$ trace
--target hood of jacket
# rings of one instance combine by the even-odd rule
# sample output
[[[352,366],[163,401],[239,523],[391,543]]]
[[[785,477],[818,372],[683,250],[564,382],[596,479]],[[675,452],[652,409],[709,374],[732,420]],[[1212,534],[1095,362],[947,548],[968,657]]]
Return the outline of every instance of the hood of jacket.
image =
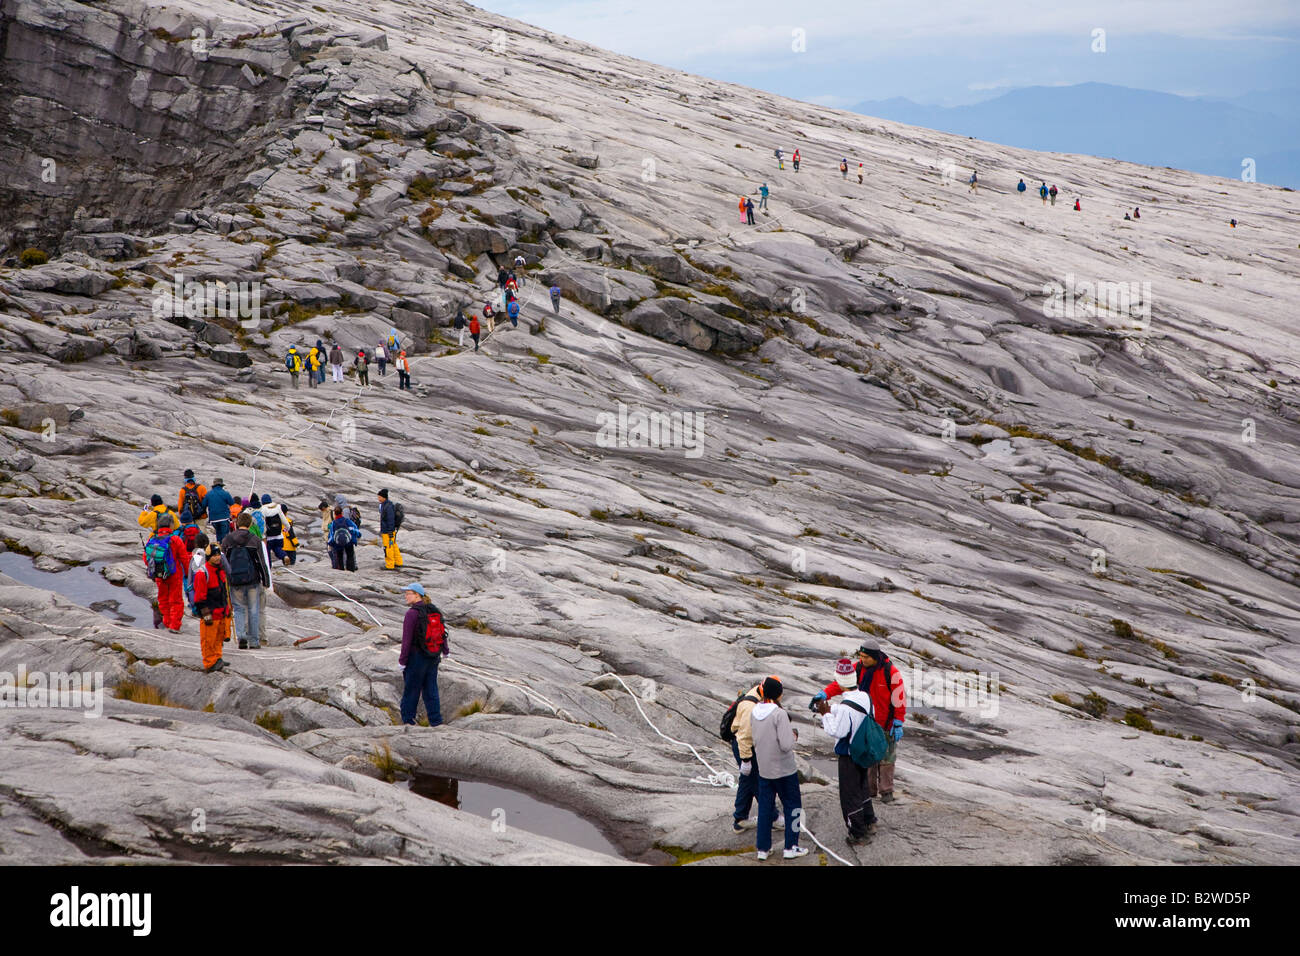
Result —
[[[751,713],[751,719],[756,720],[762,720],[781,708],[779,708],[777,704],[765,701],[755,705]]]
[[[264,518],[268,518],[273,515],[283,515],[280,506],[276,501],[271,503],[262,505],[260,509]]]

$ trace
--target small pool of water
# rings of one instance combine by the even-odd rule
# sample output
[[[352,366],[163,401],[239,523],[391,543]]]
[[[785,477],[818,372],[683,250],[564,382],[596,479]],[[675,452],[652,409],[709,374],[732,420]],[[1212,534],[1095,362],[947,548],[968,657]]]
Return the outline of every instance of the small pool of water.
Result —
[[[982,452],[985,457],[997,457],[1008,458],[1012,456],[1014,452],[1014,447],[1009,440],[1002,439],[995,439],[982,446]]]
[[[56,592],[74,603],[98,612],[111,619],[138,627],[151,628],[153,623],[152,603],[124,587],[113,585],[99,573],[104,564],[98,562],[57,572],[45,571],[36,567],[32,557],[14,552],[0,552],[0,572],[26,585]]]
[[[433,775],[417,775],[409,782],[409,789],[416,794],[473,815],[500,821],[505,825],[615,857],[623,857],[622,852],[604,836],[596,826],[572,810],[548,804],[528,794],[496,785]]]

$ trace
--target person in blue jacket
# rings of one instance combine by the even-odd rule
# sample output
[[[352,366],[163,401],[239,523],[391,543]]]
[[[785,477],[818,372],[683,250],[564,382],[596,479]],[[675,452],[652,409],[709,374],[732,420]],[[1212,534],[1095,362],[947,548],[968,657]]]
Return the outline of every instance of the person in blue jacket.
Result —
[[[1023,179],[1020,179],[1017,187],[1017,191],[1023,195],[1026,191],[1027,187]]]
[[[333,517],[329,525],[328,538],[332,567],[337,570],[356,571],[355,545],[361,538],[360,530],[350,518],[345,516],[341,506],[336,505],[333,512]]]
[[[519,303],[517,299],[512,299],[509,303],[507,309],[507,313],[512,323],[512,326],[517,328],[520,308]]]
[[[209,520],[215,532],[215,541],[220,542],[231,532],[231,524],[230,513],[234,499],[224,487],[223,479],[219,478],[213,482],[213,487],[208,491],[203,500],[203,507],[207,512]]]
[[[767,210],[767,203],[769,195],[769,189],[766,183],[762,183],[759,190],[760,197],[759,208],[765,211]]]

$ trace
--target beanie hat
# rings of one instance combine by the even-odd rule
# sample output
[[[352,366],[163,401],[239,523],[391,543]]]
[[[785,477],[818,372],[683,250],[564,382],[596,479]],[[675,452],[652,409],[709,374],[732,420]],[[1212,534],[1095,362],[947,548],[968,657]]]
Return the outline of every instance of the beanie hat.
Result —
[[[388,489],[384,488],[378,491],[377,495],[386,499],[388,498]]]
[[[151,506],[155,506],[162,505],[163,501],[162,497],[158,494],[152,494],[150,501]]]
[[[192,469],[187,469],[184,473],[184,477],[186,481],[194,480],[195,475]]]
[[[272,497],[268,494],[264,493],[261,497],[261,504],[270,504],[272,501]]]
[[[762,683],[762,691],[764,699],[768,701],[775,701],[780,697],[783,691],[783,686],[779,678],[772,676],[768,676]]]
[[[853,662],[848,658],[842,658],[836,663],[835,672],[835,680],[841,687],[847,690],[855,689],[857,684],[856,673]]]
[[[179,516],[181,521],[187,524],[192,522],[193,518],[190,510],[187,508],[181,511]]]

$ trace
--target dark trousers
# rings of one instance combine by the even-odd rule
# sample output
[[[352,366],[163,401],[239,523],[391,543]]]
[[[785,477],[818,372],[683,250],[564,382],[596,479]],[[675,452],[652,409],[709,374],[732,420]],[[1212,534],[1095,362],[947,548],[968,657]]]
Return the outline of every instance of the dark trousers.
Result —
[[[869,794],[868,779],[869,770],[858,766],[848,755],[838,755],[839,792],[841,808],[847,829],[852,836],[860,838],[866,835],[868,825],[877,821]]]
[[[413,648],[404,671],[404,690],[400,707],[402,723],[410,725],[415,724],[419,701],[423,697],[430,727],[442,724],[438,686],[437,681],[439,657],[427,655]]]
[[[410,374],[398,366],[399,384],[399,389],[410,389]]]
[[[230,519],[214,520],[211,523],[216,539],[218,546],[223,539],[230,533]]]
[[[380,376],[386,376],[387,358],[379,358],[377,361]]]
[[[756,840],[756,849],[760,851],[770,851],[772,842],[772,827],[775,817],[775,799],[780,798],[784,814],[785,828],[785,849],[791,849],[798,845],[798,828],[795,822],[794,812],[801,809],[801,798],[797,773],[775,779],[759,777],[757,798],[758,802],[758,814]]]
[[[358,366],[358,373],[359,383],[362,385],[368,385],[368,366]]]
[[[748,819],[755,796],[756,798],[759,776],[756,756],[749,758],[752,765],[750,774],[738,774],[738,784],[733,814],[733,819],[737,822]],[[742,760],[737,742],[734,738],[730,743],[738,768]]]
[[[747,224],[753,225],[755,222],[754,215],[752,207],[747,207],[746,212],[747,220]]]
[[[352,572],[357,570],[354,544],[343,545],[329,544],[332,567],[337,570],[346,570]]]
[[[480,334],[471,334],[474,341],[475,351],[479,351],[479,346]]]
[[[560,298],[556,297],[552,297],[552,303],[555,314],[560,315]]]

